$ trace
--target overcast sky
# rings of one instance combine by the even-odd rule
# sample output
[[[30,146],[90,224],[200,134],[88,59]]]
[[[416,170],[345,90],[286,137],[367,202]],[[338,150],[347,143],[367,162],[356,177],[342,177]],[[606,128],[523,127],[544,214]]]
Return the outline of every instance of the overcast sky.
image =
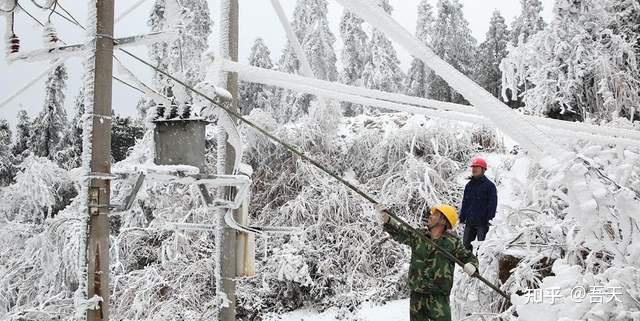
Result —
[[[272,59],[276,62],[286,42],[286,37],[268,0],[240,0],[240,61],[246,63],[249,49],[256,37],[263,37],[272,52]],[[488,29],[490,16],[494,10],[498,9],[510,24],[520,10],[520,0],[461,0],[464,4],[464,12],[474,36],[479,42],[483,40]],[[8,65],[4,54],[0,59],[0,101],[17,90],[47,66],[49,62],[23,63]],[[44,94],[44,79],[0,110],[0,118],[4,118],[14,125],[17,111],[24,108],[33,117],[42,109]],[[153,0],[149,0],[116,25],[116,37],[145,33],[149,30],[146,22]],[[21,38],[23,51],[42,47],[42,34],[41,27],[23,13],[17,13],[15,32]],[[135,106],[140,97],[139,93],[114,81],[114,109],[116,113],[126,115],[136,115]],[[393,16],[412,33],[415,29],[415,25],[418,0],[389,0],[394,8]],[[69,76],[66,105],[68,114],[73,114],[73,103],[81,82],[82,68],[80,58],[71,58],[67,60]],[[54,15],[52,19],[59,33],[59,37],[68,43],[78,43],[84,41],[84,31]],[[87,1],[69,0],[59,0],[60,4],[74,15],[82,24],[86,23]],[[331,27],[338,40],[335,47],[337,51],[341,48],[338,26],[342,12],[340,5],[330,0],[329,17]],[[126,57],[120,56],[121,60],[142,79],[148,81],[151,77],[151,72],[145,67]],[[42,21],[47,21],[47,14],[36,8],[28,1],[22,0],[21,4]],[[136,1],[115,0],[116,6],[116,17]],[[407,69],[411,58],[402,48],[397,48],[404,69]],[[545,20],[550,20],[553,0],[543,0]],[[296,0],[281,0],[286,11],[291,16]],[[146,57],[147,48],[143,46],[130,49],[137,54]],[[0,34],[4,35],[6,31],[5,17],[0,17]],[[215,11],[217,7],[217,0],[209,0],[210,8]],[[217,13],[213,11],[212,18],[217,24]],[[211,46],[215,45],[213,36],[210,41]],[[435,9],[436,0],[431,0]]]

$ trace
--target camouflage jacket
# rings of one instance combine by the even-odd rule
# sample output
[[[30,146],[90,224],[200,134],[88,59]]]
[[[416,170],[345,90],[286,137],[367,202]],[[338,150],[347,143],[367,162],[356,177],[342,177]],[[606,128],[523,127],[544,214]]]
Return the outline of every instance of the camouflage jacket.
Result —
[[[401,225],[394,223],[393,219],[384,225],[384,229],[390,234],[393,239],[399,242],[410,246],[412,251],[408,282],[411,291],[425,294],[449,296],[453,283],[453,278],[455,263],[447,258],[442,254],[438,253],[434,246],[432,245]],[[471,252],[465,249],[460,239],[456,236],[446,232],[442,237],[434,241],[438,245],[465,263],[471,263],[478,267],[478,260]],[[426,236],[430,237],[430,232],[421,230]]]

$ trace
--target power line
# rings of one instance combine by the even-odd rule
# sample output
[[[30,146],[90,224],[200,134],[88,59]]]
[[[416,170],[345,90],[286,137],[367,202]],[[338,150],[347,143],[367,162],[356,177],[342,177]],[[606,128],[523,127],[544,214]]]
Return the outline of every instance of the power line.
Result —
[[[112,76],[113,79],[132,89],[133,89],[143,94],[146,94],[142,89],[138,88],[133,85],[132,85],[121,79],[116,76]]]
[[[78,20],[67,10],[60,4],[58,5],[60,8],[60,9],[64,11],[73,21],[76,25],[80,26],[83,30],[86,30]]]
[[[354,192],[373,204],[380,204],[378,201],[351,183],[321,164],[317,161],[309,157],[291,145],[283,141],[251,121],[245,118],[239,113],[218,103],[212,98],[195,89],[184,82],[132,53],[124,49],[119,50],[176,82],[190,91],[200,96],[209,102],[222,109],[232,116],[253,128],[273,141],[281,145],[291,152],[319,169],[347,187]],[[415,228],[395,214],[388,210],[386,212],[394,219],[410,231],[433,246],[437,251],[448,259],[461,266],[465,266],[463,262],[440,246],[427,236]],[[510,299],[509,295],[477,273],[474,276],[509,301]]]
[[[41,22],[28,11],[20,4],[16,2],[18,7],[22,9],[26,14],[39,24],[40,26],[45,27],[45,25]]]

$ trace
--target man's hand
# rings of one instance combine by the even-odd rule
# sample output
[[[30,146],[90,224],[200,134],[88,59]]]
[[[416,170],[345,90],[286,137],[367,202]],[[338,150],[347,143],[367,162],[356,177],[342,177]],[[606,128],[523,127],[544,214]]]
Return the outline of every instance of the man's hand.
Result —
[[[376,216],[377,220],[380,225],[383,225],[389,222],[390,218],[389,214],[386,212],[386,208],[383,204],[377,203],[379,204],[375,204]]]
[[[475,266],[471,263],[466,263],[463,268],[463,270],[466,274],[470,276],[474,276],[477,272],[477,270]]]

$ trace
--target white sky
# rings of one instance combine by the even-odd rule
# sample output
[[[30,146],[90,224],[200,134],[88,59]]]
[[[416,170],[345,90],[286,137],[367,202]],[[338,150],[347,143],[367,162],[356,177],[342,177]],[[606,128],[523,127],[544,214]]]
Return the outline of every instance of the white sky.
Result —
[[[271,50],[273,62],[277,61],[286,42],[286,37],[268,0],[240,0],[240,61],[246,63],[249,49],[256,37],[263,37]],[[488,29],[490,17],[494,10],[498,9],[507,20],[509,26],[520,10],[520,0],[461,0],[464,4],[464,12],[475,38],[482,41]],[[12,94],[48,66],[48,62],[26,63],[22,62],[8,65],[4,54],[0,59],[0,100]],[[24,108],[33,118],[42,108],[44,93],[44,79],[0,110],[0,118],[5,118],[13,125],[18,111]],[[21,51],[40,48],[42,44],[42,32],[40,26],[23,13],[18,13],[15,27],[16,33],[21,39]],[[146,22],[153,0],[148,1],[116,25],[116,36],[124,36],[144,33],[148,31]],[[113,106],[116,113],[126,115],[136,115],[135,106],[140,97],[140,93],[114,81]],[[412,33],[415,28],[418,0],[389,0],[394,8],[393,16]],[[80,86],[82,73],[81,59],[75,57],[67,60],[69,76],[66,105],[68,114],[72,116],[74,100]],[[76,43],[84,41],[84,31],[53,14],[52,20],[59,32],[59,37],[68,43]],[[87,1],[69,0],[59,0],[60,4],[74,15],[82,23],[86,25]],[[329,19],[333,32],[338,40],[335,46],[338,56],[341,45],[338,29],[342,9],[338,3],[329,0]],[[145,67],[127,57],[120,55],[120,59],[142,79],[149,82],[152,73]],[[47,14],[33,6],[30,1],[21,0],[21,4],[42,21],[46,21]],[[116,0],[116,17],[135,1]],[[549,20],[552,12],[553,0],[543,0],[545,20]],[[404,69],[407,69],[411,58],[403,49],[397,48]],[[297,0],[281,0],[286,11],[291,14]],[[147,56],[147,47],[137,47],[130,50],[143,57]],[[0,17],[0,34],[4,35],[6,31],[5,17]],[[217,0],[209,0],[210,7],[214,12],[217,5]],[[213,12],[212,19],[217,23],[217,13]],[[436,0],[431,0],[435,10]],[[210,45],[215,45],[212,37]]]

